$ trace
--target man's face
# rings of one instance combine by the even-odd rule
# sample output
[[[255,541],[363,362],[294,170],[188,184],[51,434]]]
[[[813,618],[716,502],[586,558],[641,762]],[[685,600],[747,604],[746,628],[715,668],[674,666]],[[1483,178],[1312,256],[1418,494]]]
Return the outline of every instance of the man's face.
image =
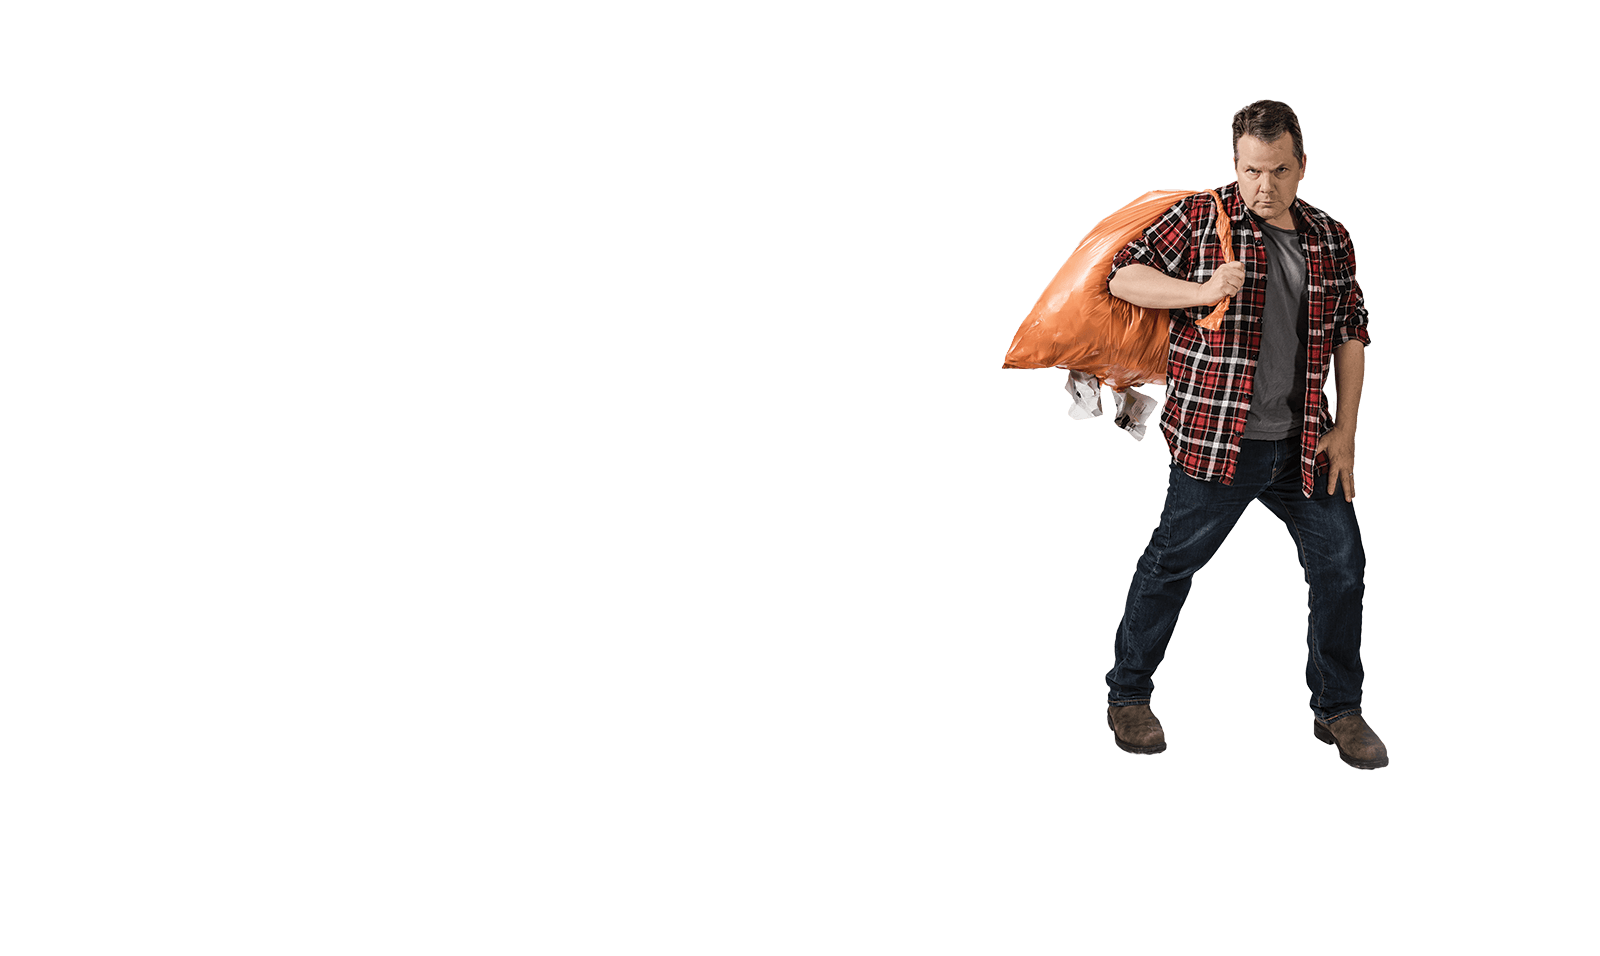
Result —
[[[1237,144],[1236,172],[1242,199],[1250,210],[1270,224],[1284,228],[1293,228],[1293,219],[1290,208],[1305,173],[1304,161],[1295,159],[1292,134],[1286,133],[1269,143],[1247,134],[1240,137]]]

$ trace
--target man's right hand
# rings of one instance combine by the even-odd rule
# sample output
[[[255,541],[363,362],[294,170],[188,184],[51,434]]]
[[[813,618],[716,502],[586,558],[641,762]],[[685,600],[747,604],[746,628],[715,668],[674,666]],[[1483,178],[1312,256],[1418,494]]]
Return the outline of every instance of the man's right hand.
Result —
[[[1236,261],[1221,265],[1201,287],[1201,292],[1204,297],[1203,304],[1214,304],[1237,293],[1242,287],[1246,274],[1246,266],[1241,262]]]

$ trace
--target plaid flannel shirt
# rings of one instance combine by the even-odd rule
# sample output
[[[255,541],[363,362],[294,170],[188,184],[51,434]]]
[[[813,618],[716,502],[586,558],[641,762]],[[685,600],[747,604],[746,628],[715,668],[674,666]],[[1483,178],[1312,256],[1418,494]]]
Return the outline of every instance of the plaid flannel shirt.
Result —
[[[1210,332],[1195,325],[1212,307],[1171,310],[1166,400],[1160,423],[1174,460],[1192,477],[1232,484],[1259,356],[1268,264],[1264,235],[1248,213],[1235,182],[1216,191],[1231,222],[1235,259],[1246,264],[1247,276],[1218,329]],[[1308,296],[1304,407],[1301,447],[1302,491],[1309,498],[1318,472],[1328,467],[1326,454],[1315,455],[1315,444],[1333,421],[1323,389],[1334,349],[1351,340],[1370,343],[1363,297],[1355,276],[1355,259],[1350,237],[1341,224],[1298,198],[1293,203],[1300,245],[1306,261]],[[1204,283],[1224,262],[1216,220],[1216,204],[1203,191],[1177,203],[1115,257],[1111,275],[1130,263],[1144,264],[1176,278]]]

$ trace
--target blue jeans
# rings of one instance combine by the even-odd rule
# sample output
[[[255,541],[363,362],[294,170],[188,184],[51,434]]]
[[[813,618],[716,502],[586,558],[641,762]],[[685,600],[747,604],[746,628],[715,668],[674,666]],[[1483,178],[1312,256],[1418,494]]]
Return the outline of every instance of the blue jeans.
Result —
[[[1232,485],[1192,478],[1175,463],[1171,466],[1168,492],[1160,523],[1137,565],[1115,641],[1116,664],[1107,675],[1110,704],[1117,706],[1148,702],[1154,687],[1152,675],[1162,660],[1195,573],[1210,560],[1251,501],[1258,500],[1284,522],[1294,540],[1309,589],[1308,659],[1306,673],[1314,715],[1326,721],[1360,711],[1363,671],[1360,655],[1365,558],[1353,505],[1345,501],[1342,487],[1329,496],[1326,473],[1318,473],[1313,497],[1302,497],[1299,458],[1299,435],[1279,441],[1243,440]],[[1240,597],[1240,614],[1249,614],[1249,580],[1229,584]]]

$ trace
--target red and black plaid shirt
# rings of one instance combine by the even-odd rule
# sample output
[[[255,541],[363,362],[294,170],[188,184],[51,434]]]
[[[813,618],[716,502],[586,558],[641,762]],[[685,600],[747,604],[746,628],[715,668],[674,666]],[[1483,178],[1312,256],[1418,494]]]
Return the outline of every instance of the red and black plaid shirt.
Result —
[[[1195,325],[1212,307],[1171,310],[1167,397],[1160,422],[1173,457],[1189,476],[1232,484],[1260,349],[1268,266],[1265,238],[1247,211],[1235,182],[1216,191],[1231,222],[1235,259],[1246,264],[1247,276],[1217,331],[1202,330]],[[1355,273],[1355,258],[1349,234],[1338,222],[1297,197],[1293,205],[1300,244],[1306,262],[1308,293],[1304,410],[1301,444],[1302,492],[1309,498],[1319,469],[1327,469],[1326,455],[1314,456],[1316,442],[1333,421],[1323,390],[1333,350],[1351,339],[1368,345],[1367,313]],[[1224,261],[1216,220],[1216,207],[1210,195],[1203,191],[1177,203],[1115,257],[1111,274],[1129,263],[1145,264],[1175,278],[1204,283]]]

